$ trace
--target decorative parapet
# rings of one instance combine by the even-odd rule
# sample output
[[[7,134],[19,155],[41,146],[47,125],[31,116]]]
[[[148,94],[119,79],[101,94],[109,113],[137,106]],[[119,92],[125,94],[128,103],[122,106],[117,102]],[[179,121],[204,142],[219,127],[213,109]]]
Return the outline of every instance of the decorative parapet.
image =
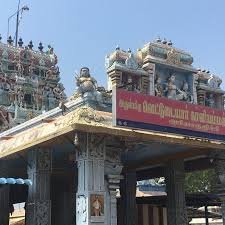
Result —
[[[190,54],[182,50],[178,49],[174,47],[171,41],[166,41],[164,38],[163,42],[159,37],[156,41],[147,43],[143,48],[138,50],[137,54],[137,58],[140,64],[143,64],[149,61],[152,62],[158,62],[163,64],[170,65],[177,67],[186,67],[190,69],[192,68],[193,58]]]

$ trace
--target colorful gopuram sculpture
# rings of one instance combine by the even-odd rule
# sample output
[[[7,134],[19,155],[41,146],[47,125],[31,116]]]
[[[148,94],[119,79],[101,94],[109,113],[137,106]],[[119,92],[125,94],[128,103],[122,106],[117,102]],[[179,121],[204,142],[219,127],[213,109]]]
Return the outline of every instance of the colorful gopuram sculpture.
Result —
[[[224,92],[220,87],[222,80],[217,76],[209,72],[209,71],[197,69],[192,66],[193,58],[189,53],[174,47],[171,41],[162,40],[158,37],[154,42],[150,42],[133,54],[130,49],[127,51],[121,50],[118,46],[115,51],[106,57],[106,67],[108,75],[108,89],[111,90],[112,84],[116,84],[119,87],[127,89],[129,91],[134,91],[150,95],[154,95],[171,99],[222,109],[224,108]]]
[[[42,113],[58,106],[60,100],[65,99],[64,87],[60,82],[60,73],[57,64],[57,57],[54,52],[52,47],[48,46],[47,52],[44,52],[42,43],[39,44],[38,51],[33,50],[33,44],[31,40],[27,46],[23,46],[23,42],[20,37],[17,48],[13,46],[13,41],[10,35],[7,41],[7,44],[2,43],[0,37],[0,131],[3,131],[11,127],[21,123]]]

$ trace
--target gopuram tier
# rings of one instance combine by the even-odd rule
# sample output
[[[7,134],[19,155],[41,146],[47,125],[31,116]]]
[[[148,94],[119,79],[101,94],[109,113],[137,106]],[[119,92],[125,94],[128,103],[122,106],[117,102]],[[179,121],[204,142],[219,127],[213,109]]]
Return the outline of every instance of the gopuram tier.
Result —
[[[52,47],[48,45],[48,50],[44,52],[44,48],[41,42],[39,44],[38,51],[34,50],[32,41],[25,47],[21,38],[19,40],[18,47],[14,47],[12,39],[10,35],[6,44],[2,43],[0,37],[0,131],[3,131],[18,124],[20,124],[24,122],[58,106],[59,102],[65,98],[64,88],[61,82],[60,84],[60,72],[57,63],[57,57]]]

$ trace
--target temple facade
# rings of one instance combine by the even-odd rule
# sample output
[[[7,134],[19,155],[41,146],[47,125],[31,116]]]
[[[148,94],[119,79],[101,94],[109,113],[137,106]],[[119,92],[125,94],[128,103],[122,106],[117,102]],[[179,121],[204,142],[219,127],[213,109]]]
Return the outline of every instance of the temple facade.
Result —
[[[42,43],[39,44],[38,51],[34,50],[32,41],[31,40],[27,46],[23,46],[23,42],[20,37],[18,44],[19,47],[14,47],[12,39],[10,35],[6,44],[2,43],[0,37],[0,131],[3,131],[35,117],[43,112],[53,109],[59,105],[59,101],[65,99],[64,87],[60,82],[60,73],[57,64],[57,58],[52,47],[48,46],[47,52],[44,52]]]
[[[147,221],[151,221],[155,225],[187,225],[192,218],[187,212],[184,184],[185,173],[210,168],[214,168],[217,175],[217,182],[215,188],[215,192],[220,204],[225,222],[225,134],[224,92],[220,87],[222,80],[216,75],[212,74],[208,71],[194,68],[193,63],[193,57],[188,53],[174,47],[171,41],[157,39],[147,44],[136,52],[122,50],[119,46],[110,54],[106,56],[105,62],[108,81],[108,88],[100,87],[88,67],[81,68],[79,75],[75,77],[77,87],[75,93],[65,101],[59,101],[65,98],[63,92],[59,92],[61,97],[55,95],[54,88],[58,87],[58,79],[52,81],[51,76],[56,77],[55,69],[56,59],[51,47],[48,53],[34,52],[29,48],[21,48],[23,58],[26,53],[32,53],[32,58],[39,57],[38,66],[39,72],[35,75],[38,85],[32,87],[29,93],[25,87],[32,76],[22,75],[23,85],[21,86],[19,73],[16,77],[15,86],[21,87],[24,92],[24,98],[15,97],[14,101],[2,103],[16,122],[18,112],[9,109],[36,112],[50,110],[12,128],[0,133],[0,169],[1,177],[12,178],[19,178],[30,181],[29,185],[15,185],[5,182],[0,185],[0,224],[8,225],[11,206],[16,203],[25,202],[25,225],[32,225],[73,225],[136,225],[143,224],[142,215],[149,215]],[[151,219],[152,214],[137,210],[136,191],[137,181],[155,178],[165,177],[166,193],[163,220]],[[35,99],[32,92],[47,87],[54,96],[54,104],[60,102],[60,107],[52,107],[51,102],[52,98],[48,96],[48,104],[31,104]],[[7,89],[2,88],[1,99],[9,99],[2,96],[10,96],[10,84]],[[9,44],[3,46],[8,50],[15,49]],[[50,67],[42,66],[41,59]],[[46,71],[41,79],[43,67]],[[25,98],[25,94],[30,93],[30,97]],[[27,67],[25,62],[22,71]]]

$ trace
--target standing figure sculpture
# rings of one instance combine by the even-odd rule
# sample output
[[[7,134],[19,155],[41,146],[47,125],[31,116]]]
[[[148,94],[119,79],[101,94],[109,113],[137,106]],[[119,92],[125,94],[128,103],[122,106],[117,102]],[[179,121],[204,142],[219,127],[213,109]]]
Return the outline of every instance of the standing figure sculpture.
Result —
[[[93,209],[93,213],[95,217],[97,217],[101,216],[101,212],[102,208],[101,202],[99,200],[97,195],[96,194],[95,199],[92,204]]]
[[[173,74],[168,78],[168,82],[167,82],[165,90],[166,94],[166,95],[168,98],[169,99],[177,100],[177,87],[175,83],[175,79],[176,79],[174,74]]]
[[[161,79],[158,75],[155,80],[155,96],[162,97],[163,95],[163,87],[161,83]]]

